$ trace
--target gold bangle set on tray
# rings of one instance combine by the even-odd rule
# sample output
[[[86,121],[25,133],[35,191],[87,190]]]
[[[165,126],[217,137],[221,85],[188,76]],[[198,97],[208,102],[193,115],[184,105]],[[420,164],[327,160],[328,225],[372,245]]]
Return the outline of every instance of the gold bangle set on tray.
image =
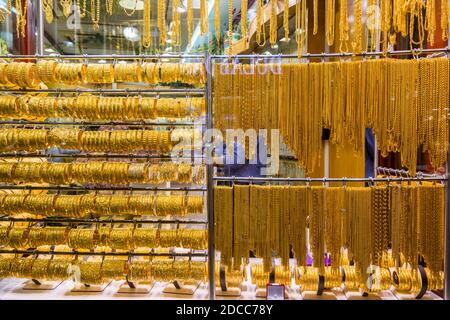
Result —
[[[179,196],[175,195],[171,196],[167,195],[163,196],[135,195],[101,195],[97,194],[79,195],[55,195],[41,194],[37,195],[33,194],[28,195],[20,194],[11,194],[0,197],[0,208],[5,215],[27,214],[41,215],[50,217],[61,216],[70,217],[109,216],[113,215],[160,216],[172,215],[177,216],[184,216],[190,214],[202,214],[204,209],[204,198],[201,196]]]
[[[106,247],[118,250],[134,250],[140,248],[170,248],[174,247],[201,250],[206,249],[207,245],[207,231],[203,229],[185,229],[169,230],[157,228],[121,228],[101,227],[100,229],[84,228],[48,227],[19,228],[13,227],[12,228],[0,227],[0,246],[10,247],[15,249],[26,248],[36,248],[44,246],[61,245],[66,245],[70,248],[75,249],[86,249],[91,250],[101,247]]]
[[[306,268],[307,233],[313,258],[313,267],[318,269],[298,269],[307,277],[327,276],[327,286],[335,284],[338,277],[337,270],[341,267],[346,268],[346,285],[350,288],[357,286],[363,290],[378,291],[389,285],[386,269],[395,266],[410,265],[412,270],[416,270],[421,256],[434,276],[442,272],[444,254],[444,198],[445,187],[440,183],[420,184],[381,184],[369,187],[269,186],[253,186],[216,187],[214,204],[216,231],[214,236],[217,250],[221,252],[221,263],[229,268],[240,267],[242,259],[246,259],[247,252],[254,251],[256,256],[262,258],[264,271],[270,273],[274,254],[281,259],[281,265],[288,267],[288,261],[283,254],[292,248],[299,268]],[[370,268],[376,271],[379,266],[381,270],[375,274],[382,283],[369,283],[372,279],[366,271]],[[279,233],[286,222],[295,230],[295,235],[289,232],[285,234]],[[330,269],[324,262],[324,256],[330,257],[331,265]],[[350,257],[354,264],[350,268],[348,261]]]
[[[40,129],[0,129],[0,151],[31,151],[42,150],[54,147],[58,147],[68,149],[73,148],[81,151],[92,152],[110,152],[117,153],[143,151],[158,151],[162,153],[169,153],[176,141],[172,141],[171,131],[142,130],[121,130],[87,131],[76,129],[61,129],[57,128],[52,130]]]
[[[206,72],[204,64],[200,63],[147,63],[111,64],[95,63],[91,64],[77,63],[59,63],[52,61],[42,61],[37,63],[12,62],[0,64],[0,86],[15,86],[25,88],[35,88],[42,82],[46,84],[67,84],[71,85],[84,84],[110,84],[116,82],[145,82],[149,84],[155,85],[159,83],[170,83],[179,82],[192,85],[204,85],[206,82]]]
[[[201,168],[195,168],[191,164],[183,163],[179,164],[169,163],[150,164],[146,163],[112,162],[102,162],[98,161],[86,162],[64,163],[34,162],[27,162],[19,161],[17,162],[4,162],[0,163],[0,182],[17,183],[49,183],[59,185],[77,183],[104,183],[117,184],[142,183],[153,183],[157,184],[169,182],[176,182],[185,184],[195,182],[199,183],[202,179],[201,171],[205,167],[200,165]]]

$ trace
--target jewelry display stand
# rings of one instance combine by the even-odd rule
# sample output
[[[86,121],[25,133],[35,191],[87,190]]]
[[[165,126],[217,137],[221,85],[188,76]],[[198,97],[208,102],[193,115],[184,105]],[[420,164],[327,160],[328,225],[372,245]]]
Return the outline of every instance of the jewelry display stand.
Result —
[[[335,294],[333,292],[329,291],[325,291],[320,295],[316,294],[318,293],[312,292],[301,292],[301,294],[303,298],[303,300],[337,300],[337,298]]]
[[[242,295],[242,291],[241,288],[228,288],[226,289],[228,290],[224,291],[220,288],[216,288],[216,296],[221,297],[239,297]]]
[[[57,288],[62,282],[62,281],[41,281],[33,279],[34,280],[30,280],[25,283],[22,289],[25,290],[38,290],[36,291],[43,290],[53,290]]]
[[[123,283],[118,291],[118,293],[125,294],[138,294],[136,295],[148,294],[153,288],[155,284],[156,283],[152,282],[147,283],[143,282],[139,283],[126,282],[124,283]]]
[[[72,290],[71,291],[71,292],[78,293],[99,293],[104,291],[111,283],[112,282],[108,282],[100,285],[76,284]]]
[[[194,295],[194,294],[200,285],[200,282],[194,282],[193,284],[189,284],[185,285],[181,283],[177,282],[176,283],[168,284],[163,291],[164,294],[168,294],[187,295]]]

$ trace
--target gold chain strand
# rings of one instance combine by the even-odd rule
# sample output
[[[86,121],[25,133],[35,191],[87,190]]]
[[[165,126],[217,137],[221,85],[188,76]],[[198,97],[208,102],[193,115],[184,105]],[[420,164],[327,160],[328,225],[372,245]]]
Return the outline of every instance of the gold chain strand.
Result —
[[[427,0],[426,3],[425,8],[426,12],[425,25],[425,29],[427,32],[427,41],[430,46],[434,46],[435,42],[435,34],[437,30],[436,11],[436,5],[435,0]],[[446,1],[441,1],[444,2]]]
[[[342,221],[341,216],[344,209],[344,188],[327,188],[324,195],[325,197],[325,205],[324,209],[325,219],[325,228],[324,235],[325,247],[331,258],[331,266],[334,268],[338,268],[341,260],[340,254],[343,241],[342,236],[342,226],[341,228]]]
[[[319,2],[318,0],[314,0],[313,5],[313,12],[314,16],[313,18],[314,20],[313,35],[317,35],[319,26]]]
[[[278,18],[277,13],[278,15],[277,4],[277,0],[270,0],[270,43],[272,47],[276,44],[277,40],[278,26]]]
[[[233,2],[234,1],[230,0],[228,2],[228,33],[229,49],[229,53],[230,55],[233,54]]]
[[[144,29],[142,43],[143,47],[148,48],[151,46],[151,0],[145,0],[144,3],[144,10],[143,17],[144,21],[143,28]]]
[[[422,50],[424,45],[425,35],[425,26],[423,16],[423,10],[425,5],[422,0],[411,0],[409,4],[409,24],[410,46],[412,48],[417,45]],[[414,32],[416,25],[417,20],[418,37],[418,41],[414,40]]]
[[[445,43],[448,39],[449,35],[449,30],[450,14],[449,5],[448,1],[442,0],[441,1],[441,18],[440,22],[442,33],[442,39]]]
[[[26,36],[27,13],[28,7],[28,1],[17,0],[15,1],[16,15],[16,36],[19,38],[25,38]],[[24,2],[24,5],[21,4]]]
[[[242,37],[248,41],[247,39],[248,37],[248,0],[242,0],[241,3],[241,27]]]
[[[114,0],[106,0],[106,12],[110,15],[108,16],[112,16],[113,15],[114,5]]]
[[[91,0],[91,14],[92,26],[95,32],[99,30],[100,14],[100,9],[101,5],[100,0]]]
[[[161,47],[165,46],[167,38],[166,14],[166,1],[164,0],[158,0],[157,4],[157,8],[158,12],[157,13],[157,21],[159,33],[160,40],[159,42]]]
[[[178,9],[180,5],[180,0],[173,0],[172,3],[172,45],[175,47],[179,47],[181,44],[181,30],[180,13]]]
[[[381,31],[383,35],[383,39],[381,40],[383,48],[383,52],[387,52],[390,38],[390,34],[392,17],[392,1],[390,0],[381,0]]]
[[[200,31],[201,35],[206,35],[204,34],[208,33],[208,0],[200,0]]]
[[[194,15],[193,8],[193,0],[187,0],[187,15],[188,33],[188,43],[190,42],[193,34]]]
[[[311,190],[310,213],[310,218],[309,216],[310,223],[309,225],[311,250],[313,255],[313,266],[318,269],[320,274],[324,275],[325,270],[324,265],[325,245],[323,231],[324,233],[325,225],[324,212],[323,208],[324,204],[324,195],[325,189],[322,187],[312,187]]]
[[[222,264],[232,269],[232,250],[233,234],[232,230],[233,212],[233,189],[226,187],[215,187],[215,194],[214,202],[215,212],[215,219],[214,223],[216,228],[215,241],[217,250],[220,251]]]
[[[377,14],[379,9],[377,4],[377,0],[368,0],[367,8],[366,13],[366,24],[368,32],[367,47],[367,51],[371,51],[376,49],[377,39],[379,34],[380,26],[380,20]],[[388,1],[384,0],[382,1]]]
[[[263,0],[256,0],[256,43],[260,46],[264,46],[266,42],[266,38],[264,22],[264,5]]]
[[[297,53],[299,57],[303,54],[304,48],[306,43],[307,33],[307,19],[306,0],[297,0],[296,11],[296,31]]]
[[[340,19],[339,24],[339,31],[340,51],[343,52],[347,52],[349,48],[348,44],[349,38],[349,30],[348,11],[348,7],[347,0],[340,0],[340,6],[339,15]]]
[[[78,14],[82,20],[85,16],[86,18],[87,6],[87,0],[83,0],[83,7],[81,4],[81,0],[77,0],[77,8]]]
[[[221,39],[221,18],[220,13],[221,15],[220,8],[221,0],[214,0],[214,27],[216,40],[217,44],[219,44]]]
[[[335,22],[336,18],[335,16],[336,0],[327,0],[326,4],[327,6],[325,14],[326,14],[326,28],[327,26],[326,35],[327,43],[330,47],[334,45],[335,35]]]
[[[242,258],[246,259],[244,260],[245,265],[248,262],[250,249],[248,245],[249,220],[250,204],[250,187],[246,186],[235,186],[234,191],[234,238],[234,270],[240,270]]]

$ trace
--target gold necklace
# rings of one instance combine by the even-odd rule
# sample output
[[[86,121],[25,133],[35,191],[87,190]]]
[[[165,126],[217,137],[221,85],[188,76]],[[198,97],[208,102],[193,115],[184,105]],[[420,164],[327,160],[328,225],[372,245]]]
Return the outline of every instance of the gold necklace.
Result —
[[[77,0],[77,7],[78,13],[80,17],[80,18],[84,18],[86,16],[87,8],[87,0],[84,0],[83,2],[83,6],[80,5],[81,0]]]
[[[91,19],[93,24],[93,28],[96,32],[97,31],[99,30],[100,14],[100,9],[101,3],[100,5],[100,0],[91,0]]]
[[[277,0],[270,0],[270,43],[272,47],[276,44],[277,40],[278,25],[277,12]]]
[[[187,14],[188,32],[188,42],[190,42],[192,36],[193,30],[193,20],[194,16],[193,9],[193,0],[187,0]]]
[[[232,54],[233,44],[233,6],[232,8],[233,1],[231,0],[229,0],[228,5],[228,22],[229,26],[228,33],[229,49],[229,53],[230,55]]]
[[[70,16],[71,12],[72,0],[60,0],[60,3],[63,9],[63,14],[66,18]]]
[[[221,33],[221,26],[220,7],[220,0],[213,0],[215,1],[214,6],[214,23],[215,35],[217,43],[218,44],[220,43]]]
[[[165,0],[158,0],[158,14],[157,12],[158,27],[160,39],[160,46],[164,46],[166,42],[167,37],[166,30],[166,26],[165,7]]]
[[[266,41],[265,30],[263,17],[264,11],[263,0],[256,0],[256,41],[259,47],[260,46],[264,46]]]
[[[208,0],[200,0],[200,31],[202,35],[206,34],[208,31]]]
[[[178,9],[180,5],[180,0],[173,0],[172,3],[172,44],[175,48],[176,47],[181,45],[181,34],[180,13]]]
[[[319,21],[319,7],[318,0],[314,0],[313,4],[314,18],[313,16],[314,22],[313,31],[313,35],[317,35],[318,31]]]
[[[296,11],[296,39],[298,52],[297,52],[299,57],[302,56],[305,45],[307,32],[306,29],[307,29],[306,14],[307,16],[306,7],[306,0],[297,0]]]
[[[427,35],[427,42],[431,45],[429,46],[434,46],[435,40],[435,33],[437,29],[436,15],[436,11],[435,0],[427,0],[425,8],[426,10],[425,30],[428,32]],[[447,0],[447,4],[448,6],[448,2]],[[446,1],[441,1],[444,2]]]
[[[362,32],[363,27],[362,22],[362,0],[355,0],[354,12],[353,15],[355,18],[354,28],[353,45],[353,50],[357,53],[361,53],[362,51]]]
[[[326,17],[326,29],[327,27],[326,36],[328,46],[333,46],[335,37],[335,8],[336,4],[335,1],[337,0],[327,0]]]
[[[144,3],[144,11],[143,16],[144,20],[143,33],[143,38],[142,43],[143,47],[148,48],[151,46],[151,0],[145,0]]]
[[[248,1],[244,1],[241,1],[241,28],[242,36],[247,42],[248,32]]]
[[[112,16],[114,7],[114,0],[106,0],[106,10],[109,15]]]
[[[445,43],[448,39],[449,35],[449,20],[450,18],[449,5],[448,1],[441,1],[441,25],[442,35],[442,39]]]
[[[381,30],[383,34],[383,38],[382,42],[383,46],[383,52],[385,52],[388,50],[388,46],[391,27],[392,13],[392,4],[390,0],[382,0],[381,3]]]
[[[45,16],[47,23],[51,24],[53,21],[53,0],[44,0],[42,3]]]
[[[343,52],[347,52],[348,50],[349,32],[348,11],[348,6],[347,1],[343,1],[341,0],[340,3],[340,11],[339,15],[340,19],[339,25],[340,43],[340,51]]]
[[[134,6],[134,8],[130,11],[126,8],[124,6],[124,11],[126,14],[126,15],[131,17],[132,16],[133,16],[137,9],[137,7],[138,1],[135,1]]]
[[[24,6],[22,6],[22,1],[20,0],[16,0],[16,12],[17,10],[16,17],[17,15],[16,27],[17,37],[20,37],[25,38],[26,36],[26,30],[25,30],[27,22],[27,18],[28,2],[27,3],[26,1]]]

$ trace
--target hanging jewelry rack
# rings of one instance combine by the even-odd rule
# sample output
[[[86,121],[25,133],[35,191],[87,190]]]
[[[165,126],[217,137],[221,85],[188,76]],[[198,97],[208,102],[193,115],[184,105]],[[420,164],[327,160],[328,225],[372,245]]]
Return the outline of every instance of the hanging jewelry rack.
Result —
[[[450,200],[450,189],[447,182],[450,180],[450,163],[447,161],[447,174],[445,177],[422,175],[418,175],[414,177],[386,178],[342,178],[338,179],[328,178],[268,178],[236,177],[219,177],[213,176],[213,168],[211,172],[212,177],[208,183],[208,191],[210,199],[214,199],[214,186],[216,182],[247,183],[270,183],[274,182],[287,183],[322,183],[325,185],[332,182],[345,184],[354,182],[375,184],[377,182],[384,182],[389,183],[394,182],[423,182],[425,181],[446,183],[445,222],[445,268],[444,266],[445,277],[444,300],[450,300]],[[335,53],[307,54],[299,56],[295,54],[263,55],[258,54],[238,55],[215,55],[211,57],[213,62],[230,61],[238,63],[240,59],[252,59],[256,60],[271,59],[275,62],[282,63],[281,59],[321,59],[322,63],[325,59],[330,58],[377,57],[412,56],[417,57],[423,55],[444,53],[448,57],[450,53],[450,47],[437,49],[409,50],[378,52],[364,52],[360,54],[350,53]],[[214,221],[214,207],[208,206],[210,221]],[[212,102],[212,94],[209,99],[208,106],[209,114],[213,117]],[[214,282],[214,277],[210,277],[210,283]],[[209,76],[208,82],[212,81],[213,76]],[[449,148],[448,158],[450,159],[450,146]],[[210,119],[212,127],[213,119]],[[215,248],[211,245],[210,250]]]
[[[421,49],[404,50],[381,52],[380,51],[374,52],[352,53],[322,53],[316,54],[308,53],[303,55],[291,54],[277,54],[271,55],[259,54],[237,55],[215,55],[211,58],[216,59],[236,59],[267,58],[280,58],[303,59],[311,59],[318,58],[322,59],[331,58],[337,58],[366,57],[370,57],[403,56],[407,56],[409,55],[418,56],[426,54],[445,53],[450,53],[450,46],[445,48],[429,49]]]

